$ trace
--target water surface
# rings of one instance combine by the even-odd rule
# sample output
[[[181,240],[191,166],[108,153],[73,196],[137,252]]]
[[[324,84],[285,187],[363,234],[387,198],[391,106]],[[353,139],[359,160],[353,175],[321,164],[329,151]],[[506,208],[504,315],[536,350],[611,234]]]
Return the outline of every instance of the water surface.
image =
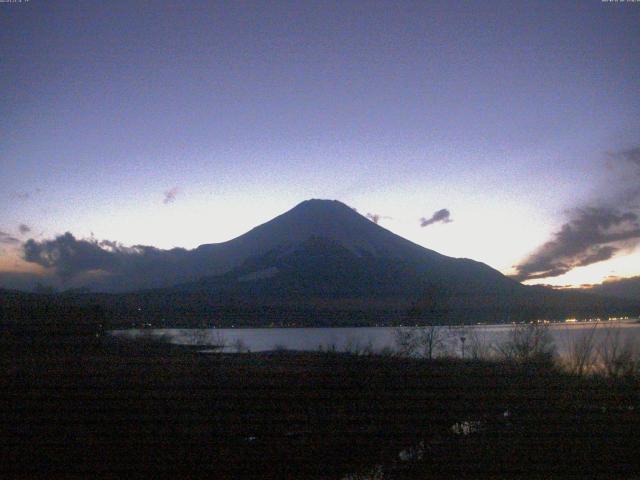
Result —
[[[118,330],[111,333],[117,336],[123,335],[132,338],[142,335],[164,336],[172,343],[177,344],[210,346],[224,343],[226,351],[235,351],[239,342],[247,349],[253,352],[267,351],[281,349],[306,351],[327,350],[348,351],[368,349],[379,351],[386,348],[396,350],[395,327],[363,327],[337,328],[270,328],[196,329],[141,329]],[[558,354],[565,356],[573,344],[580,339],[592,334],[595,345],[601,342],[608,336],[618,335],[621,341],[640,345],[640,324],[635,321],[621,321],[617,322],[592,322],[558,323],[548,325],[549,331],[554,341]],[[464,353],[467,357],[473,344],[479,344],[490,351],[508,338],[513,327],[510,323],[498,325],[481,325],[458,327],[442,327],[443,346],[439,349],[439,353],[460,356]]]

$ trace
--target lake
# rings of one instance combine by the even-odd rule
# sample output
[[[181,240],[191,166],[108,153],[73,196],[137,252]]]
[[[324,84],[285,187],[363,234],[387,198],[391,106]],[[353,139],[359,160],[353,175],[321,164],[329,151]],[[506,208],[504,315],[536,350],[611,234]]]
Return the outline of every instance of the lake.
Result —
[[[189,345],[202,345],[204,351],[211,350],[211,346],[224,342],[226,351],[235,351],[239,341],[252,352],[268,351],[280,349],[309,351],[334,349],[340,351],[369,348],[377,352],[386,348],[395,349],[395,327],[356,327],[352,328],[264,328],[204,329],[138,329],[118,330],[111,332],[114,336],[122,336],[133,338],[143,335],[164,337],[171,343]],[[548,327],[560,356],[565,356],[573,344],[588,335],[593,334],[595,343],[599,343],[609,336],[618,335],[622,342],[633,342],[636,346],[640,345],[640,324],[636,319],[625,321],[560,323],[551,323]],[[500,325],[450,326],[441,327],[444,341],[439,353],[459,356],[463,355],[463,343],[466,350],[465,356],[469,356],[469,349],[475,344],[487,348],[505,341],[513,327],[510,323]]]

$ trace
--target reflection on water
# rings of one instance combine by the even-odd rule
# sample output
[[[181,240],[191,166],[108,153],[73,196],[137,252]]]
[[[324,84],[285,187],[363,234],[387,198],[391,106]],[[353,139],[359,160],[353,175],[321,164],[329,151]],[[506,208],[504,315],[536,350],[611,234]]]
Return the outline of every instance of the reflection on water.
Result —
[[[358,327],[356,328],[259,328],[237,329],[180,329],[124,330],[114,331],[113,335],[133,337],[149,332],[153,335],[168,337],[173,344],[213,346],[224,344],[225,350],[234,351],[234,346],[240,345],[253,352],[267,351],[281,349],[309,351],[322,350],[348,351],[368,349],[379,351],[386,349],[395,349],[395,327]],[[549,330],[554,340],[557,351],[561,356],[565,356],[575,342],[586,335],[592,335],[595,343],[601,342],[613,329],[620,332],[620,339],[640,345],[640,324],[636,321],[620,322],[586,322],[549,324]],[[471,339],[490,351],[492,346],[504,342],[514,326],[507,325],[482,325],[458,327],[442,327],[444,341],[439,354],[462,355],[464,344]]]

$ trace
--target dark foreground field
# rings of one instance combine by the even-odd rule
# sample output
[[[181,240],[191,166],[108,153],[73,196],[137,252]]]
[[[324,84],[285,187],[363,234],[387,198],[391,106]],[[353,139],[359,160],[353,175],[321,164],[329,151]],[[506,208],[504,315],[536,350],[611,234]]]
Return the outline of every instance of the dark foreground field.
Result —
[[[3,348],[0,408],[1,442],[0,477],[94,477],[101,474],[125,478],[134,473],[152,476],[167,473],[177,479],[200,473],[212,478],[506,478],[580,478],[589,477],[636,478],[640,470],[640,403],[637,379],[611,380],[570,377],[545,364],[519,365],[448,360],[434,361],[322,353],[223,354],[206,355],[167,346],[96,343],[92,345],[59,347],[27,346]]]

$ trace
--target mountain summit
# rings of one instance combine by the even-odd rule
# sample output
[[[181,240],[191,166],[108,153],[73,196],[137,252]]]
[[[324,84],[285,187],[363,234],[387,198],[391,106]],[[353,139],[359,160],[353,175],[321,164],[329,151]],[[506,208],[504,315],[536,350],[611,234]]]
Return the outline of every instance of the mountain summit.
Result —
[[[426,254],[438,256],[436,252],[425,249],[385,229],[359,214],[352,208],[336,200],[325,200],[312,199],[303,202],[281,215],[228,242],[199,246],[198,252],[215,254],[222,250],[235,259],[266,252],[277,247],[297,245],[313,237],[322,238],[336,242],[355,253],[367,253],[377,256],[406,259]]]

